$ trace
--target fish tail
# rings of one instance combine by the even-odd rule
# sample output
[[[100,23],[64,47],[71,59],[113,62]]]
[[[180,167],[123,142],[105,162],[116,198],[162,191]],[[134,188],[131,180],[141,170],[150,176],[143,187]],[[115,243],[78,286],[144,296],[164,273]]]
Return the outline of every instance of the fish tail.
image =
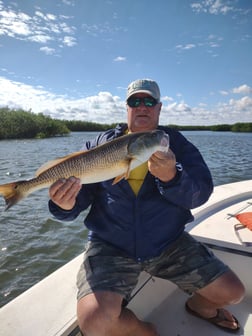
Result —
[[[0,185],[0,194],[4,197],[6,205],[5,210],[5,211],[17,203],[26,196],[22,193],[18,187],[20,183],[21,182],[13,182],[11,183]]]

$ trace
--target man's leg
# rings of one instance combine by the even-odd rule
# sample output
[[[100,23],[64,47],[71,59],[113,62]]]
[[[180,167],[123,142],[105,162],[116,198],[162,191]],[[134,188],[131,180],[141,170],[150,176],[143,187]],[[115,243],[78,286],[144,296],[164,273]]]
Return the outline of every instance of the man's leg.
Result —
[[[105,242],[97,240],[89,243],[84,254],[84,261],[81,265],[77,277],[78,297],[77,312],[79,326],[84,336],[158,336],[154,327],[150,323],[142,322],[128,309],[122,307],[122,303],[124,296],[127,300],[137,284],[138,278],[141,271],[141,265],[130,259],[125,257],[121,251],[113,246]]]
[[[227,310],[223,309],[224,306],[237,303],[241,301],[244,295],[244,287],[239,279],[230,268],[217,258],[214,255],[207,247],[196,240],[185,231],[178,240],[169,248],[153,261],[149,268],[149,273],[155,276],[170,280],[187,293],[190,294],[194,293],[187,302],[188,311],[197,313],[196,315],[206,318],[218,317],[221,322],[217,321],[217,325],[233,329],[237,329],[237,323],[231,314]],[[216,324],[217,319],[209,321]]]
[[[153,325],[139,320],[128,308],[121,308],[122,300],[122,296],[113,292],[102,292],[100,291],[95,293],[89,294],[83,297],[78,301],[77,310],[78,320],[79,326],[84,336],[159,336]]]
[[[187,302],[187,304],[192,311],[197,312],[201,316],[207,318],[215,317],[217,314],[217,309],[223,308],[226,305],[239,303],[242,299],[244,295],[245,290],[243,285],[239,279],[232,271],[228,271],[206,286],[196,292]],[[225,316],[224,320],[218,323],[218,325],[228,328],[233,329],[237,329],[238,325],[231,313],[227,310],[223,310],[224,316]]]

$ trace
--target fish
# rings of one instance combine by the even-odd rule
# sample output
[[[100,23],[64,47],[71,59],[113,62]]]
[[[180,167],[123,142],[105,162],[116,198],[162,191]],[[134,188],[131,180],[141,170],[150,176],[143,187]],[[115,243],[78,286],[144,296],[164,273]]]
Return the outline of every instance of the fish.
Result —
[[[155,151],[160,151],[167,152],[169,148],[169,136],[162,130],[155,130],[153,131],[129,133],[109,141],[91,149],[86,151],[75,152],[68,155],[48,162],[41,166],[35,174],[35,177],[27,180],[21,180],[0,185],[0,195],[4,196],[5,204],[5,211],[32,193],[40,189],[49,187],[55,182],[60,179],[66,179],[73,176],[80,179],[83,184],[96,183],[112,179],[114,179],[112,183],[116,184],[124,178],[126,179],[129,177],[130,171],[147,161]]]

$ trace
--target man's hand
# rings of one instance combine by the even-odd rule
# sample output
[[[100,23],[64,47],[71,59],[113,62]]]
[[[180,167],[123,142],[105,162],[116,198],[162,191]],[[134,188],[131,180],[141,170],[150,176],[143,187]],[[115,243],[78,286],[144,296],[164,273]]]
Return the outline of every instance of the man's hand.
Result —
[[[169,149],[168,152],[164,152],[158,151],[153,154],[150,158],[148,162],[148,168],[151,174],[158,178],[163,182],[167,182],[174,178],[176,174],[176,158],[173,152]]]
[[[71,177],[67,179],[61,179],[57,181],[50,187],[49,192],[49,196],[52,201],[61,208],[65,210],[70,210],[74,207],[76,200],[76,198],[82,186],[80,179],[73,177]]]

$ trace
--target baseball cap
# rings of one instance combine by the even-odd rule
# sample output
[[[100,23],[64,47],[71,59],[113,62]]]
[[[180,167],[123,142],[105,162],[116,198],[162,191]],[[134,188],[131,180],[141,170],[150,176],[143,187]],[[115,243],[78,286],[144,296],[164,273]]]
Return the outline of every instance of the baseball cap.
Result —
[[[127,91],[127,99],[133,95],[137,93],[146,93],[150,95],[150,96],[154,98],[159,102],[160,102],[160,90],[158,85],[154,80],[148,79],[138,79],[129,84]]]

